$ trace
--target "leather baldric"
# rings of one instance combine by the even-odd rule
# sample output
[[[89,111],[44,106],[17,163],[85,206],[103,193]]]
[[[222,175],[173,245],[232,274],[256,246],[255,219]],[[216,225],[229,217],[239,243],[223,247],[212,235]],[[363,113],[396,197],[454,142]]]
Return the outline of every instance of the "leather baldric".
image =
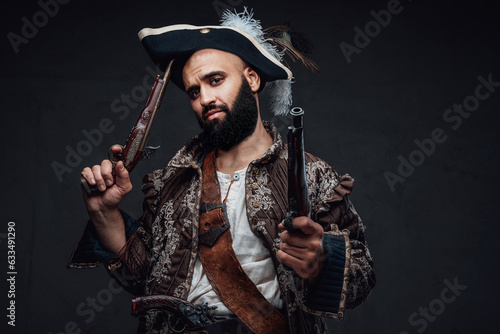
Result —
[[[206,274],[214,290],[224,304],[256,334],[286,333],[286,326],[284,316],[269,303],[244,271],[236,256],[232,246],[232,238],[229,227],[229,222],[226,212],[226,204],[222,203],[219,184],[215,164],[215,155],[213,151],[206,155],[202,166],[203,176],[199,228],[199,255]]]

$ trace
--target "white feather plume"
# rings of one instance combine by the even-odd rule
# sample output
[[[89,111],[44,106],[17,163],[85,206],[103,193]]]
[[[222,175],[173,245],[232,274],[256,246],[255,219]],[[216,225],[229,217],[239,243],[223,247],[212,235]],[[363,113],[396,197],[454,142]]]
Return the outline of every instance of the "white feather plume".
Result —
[[[255,39],[274,57],[280,61],[282,60],[284,53],[279,51],[275,46],[268,42],[269,39],[266,39],[261,25],[259,20],[253,18],[253,10],[248,11],[247,7],[244,7],[244,11],[240,13],[232,12],[228,9],[224,10],[221,20],[221,25],[236,28],[241,30],[251,35]]]
[[[277,80],[267,83],[265,88],[268,92],[270,96],[270,107],[273,112],[275,116],[286,116],[288,113],[293,102],[292,97],[292,80]]]
[[[281,62],[284,55],[284,51],[279,51],[276,46],[268,42],[270,40],[265,38],[260,21],[253,18],[253,10],[248,11],[247,7],[245,7],[242,13],[231,12],[229,9],[223,12],[220,25],[239,29],[249,34],[258,41],[260,45],[264,48],[275,58]],[[271,109],[276,116],[283,115],[281,116],[287,115],[292,104],[292,96],[291,81],[286,79],[284,80],[275,80],[266,84],[266,89],[270,96]]]

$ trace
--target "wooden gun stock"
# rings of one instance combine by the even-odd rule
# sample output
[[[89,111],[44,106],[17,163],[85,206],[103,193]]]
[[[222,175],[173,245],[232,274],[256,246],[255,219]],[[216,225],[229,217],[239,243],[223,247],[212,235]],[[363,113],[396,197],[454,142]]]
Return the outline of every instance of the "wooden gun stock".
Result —
[[[122,147],[122,153],[118,156],[114,156],[110,148],[108,157],[115,165],[118,160],[123,161],[125,167],[130,173],[143,155],[148,141],[154,119],[159,109],[171,72],[171,68],[174,60],[171,60],[162,79],[158,74],[146,104],[130,133],[125,144]],[[81,177],[81,185],[88,195],[91,195],[98,192],[97,187],[89,185],[85,178]]]

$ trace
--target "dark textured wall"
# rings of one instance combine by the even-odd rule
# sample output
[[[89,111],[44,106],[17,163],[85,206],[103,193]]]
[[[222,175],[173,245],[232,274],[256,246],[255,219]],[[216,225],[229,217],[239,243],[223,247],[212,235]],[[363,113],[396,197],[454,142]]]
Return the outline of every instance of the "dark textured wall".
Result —
[[[140,29],[178,23],[217,24],[220,8],[251,6],[265,27],[290,21],[312,39],[321,73],[311,74],[295,64],[294,101],[306,110],[306,149],[330,162],[340,173],[350,173],[357,180],[352,199],[367,228],[367,239],[375,262],[378,284],[366,304],[347,312],[345,322],[328,321],[331,333],[491,333],[498,314],[499,287],[498,200],[500,73],[499,63],[498,12],[484,0],[471,2],[410,0],[392,1],[259,1],[237,0],[197,1],[60,1],[59,5],[46,7],[50,15],[43,13],[43,1],[18,1],[1,10],[2,55],[0,88],[3,123],[1,146],[3,155],[0,236],[1,297],[0,332],[5,333],[134,333],[137,321],[129,315],[130,296],[116,289],[102,268],[91,270],[67,270],[65,264],[85,225],[86,216],[78,184],[80,169],[105,159],[109,145],[123,143],[145,102],[144,87],[151,84],[154,68],[135,35]],[[163,147],[153,160],[142,162],[133,173],[134,190],[122,207],[137,217],[141,208],[140,180],[146,172],[163,167],[171,156],[198,130],[186,97],[170,85],[150,141]],[[8,298],[8,222],[15,222],[15,298]],[[7,325],[10,300],[15,300],[15,327]],[[81,160],[67,155],[70,150],[81,150]],[[86,133],[94,133],[94,143],[86,144]],[[275,119],[283,131],[287,119]],[[272,119],[263,103],[264,118]],[[389,6],[391,17],[382,14]]]

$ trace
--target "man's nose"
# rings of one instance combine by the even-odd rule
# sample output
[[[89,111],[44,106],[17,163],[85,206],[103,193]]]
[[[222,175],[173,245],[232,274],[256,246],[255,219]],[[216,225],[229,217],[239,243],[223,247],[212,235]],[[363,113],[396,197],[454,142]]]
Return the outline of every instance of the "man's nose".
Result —
[[[211,104],[215,104],[216,100],[216,99],[213,93],[210,89],[203,89],[205,90],[200,90],[200,102],[202,106],[206,107]]]

